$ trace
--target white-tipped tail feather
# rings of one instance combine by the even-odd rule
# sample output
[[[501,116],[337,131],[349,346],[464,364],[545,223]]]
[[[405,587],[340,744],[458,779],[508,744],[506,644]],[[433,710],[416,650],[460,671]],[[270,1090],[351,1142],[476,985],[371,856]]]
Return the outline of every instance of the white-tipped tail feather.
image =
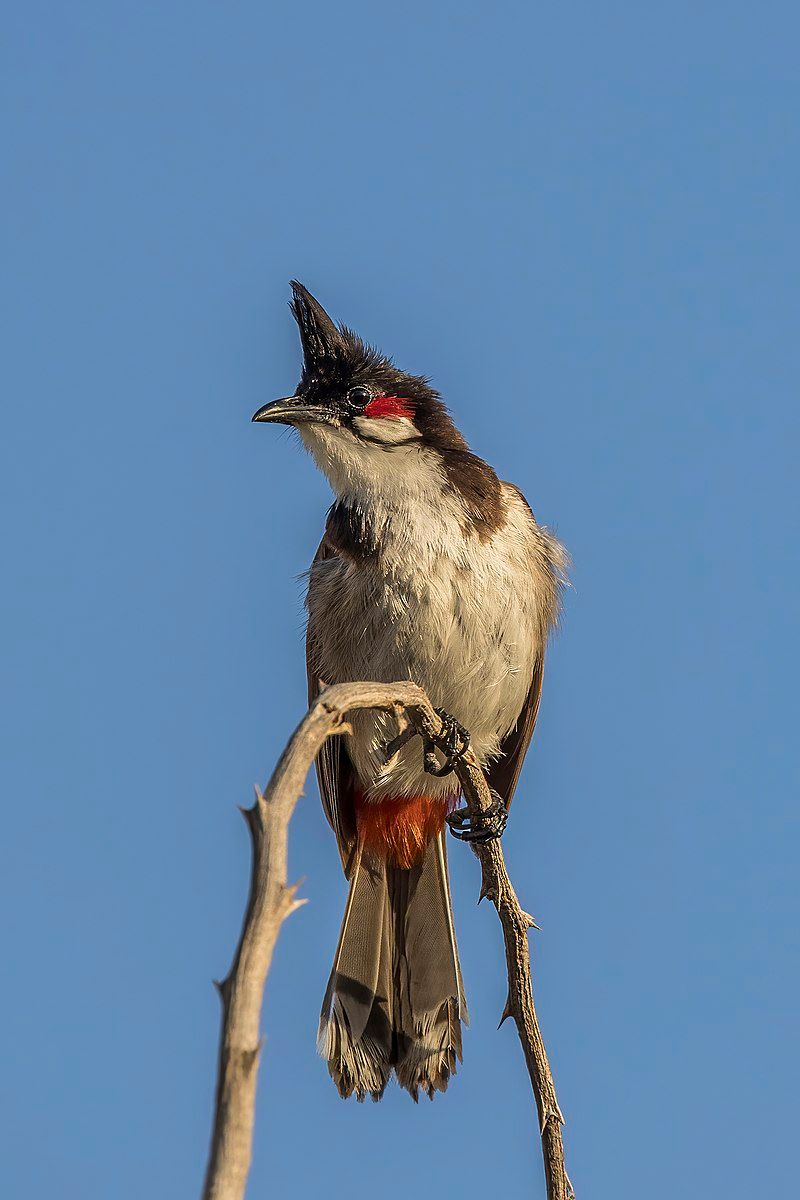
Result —
[[[392,1071],[416,1101],[420,1090],[429,1095],[445,1090],[462,1051],[461,1025],[467,1018],[450,902],[444,834],[432,839],[420,863],[407,870],[360,857],[355,863],[339,943],[321,1014],[319,1047],[341,1096],[380,1099]]]

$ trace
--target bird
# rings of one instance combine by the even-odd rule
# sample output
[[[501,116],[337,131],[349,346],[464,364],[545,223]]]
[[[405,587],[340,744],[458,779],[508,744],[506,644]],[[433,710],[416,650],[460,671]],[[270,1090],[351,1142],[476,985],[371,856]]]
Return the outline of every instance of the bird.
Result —
[[[398,734],[396,718],[387,712],[359,711],[349,717],[350,732],[328,740],[315,760],[322,805],[335,835],[349,889],[339,940],[321,1011],[318,1046],[341,1096],[380,1099],[392,1074],[414,1099],[445,1091],[462,1055],[462,1027],[468,1019],[450,895],[445,837],[447,828],[463,840],[480,840],[501,834],[539,711],[546,644],[558,621],[569,558],[554,534],[537,522],[523,494],[470,450],[441,397],[426,377],[402,372],[390,359],[343,324],[337,324],[305,286],[292,280],[291,310],[299,330],[303,358],[301,378],[293,394],[260,407],[251,420],[291,426],[331,485],[334,499],[308,576],[306,654],[310,703],[327,686],[344,682],[412,680],[426,690],[447,731],[447,754],[411,740],[386,756]],[[468,746],[484,770],[493,795],[492,811],[481,821],[458,808],[460,789],[453,767]]]

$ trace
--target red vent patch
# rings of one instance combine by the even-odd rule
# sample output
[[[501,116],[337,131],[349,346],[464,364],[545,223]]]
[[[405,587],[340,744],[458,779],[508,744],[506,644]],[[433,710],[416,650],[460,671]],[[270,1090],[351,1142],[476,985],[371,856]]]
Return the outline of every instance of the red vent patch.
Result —
[[[403,418],[414,419],[414,408],[408,400],[402,398],[390,396],[379,396],[374,399],[364,408],[363,415],[369,418],[392,418],[396,419]]]
[[[424,855],[427,844],[444,829],[446,815],[455,808],[458,797],[457,793],[445,797],[401,796],[367,800],[357,784],[354,796],[358,840],[367,853],[380,861],[387,861],[408,870]]]

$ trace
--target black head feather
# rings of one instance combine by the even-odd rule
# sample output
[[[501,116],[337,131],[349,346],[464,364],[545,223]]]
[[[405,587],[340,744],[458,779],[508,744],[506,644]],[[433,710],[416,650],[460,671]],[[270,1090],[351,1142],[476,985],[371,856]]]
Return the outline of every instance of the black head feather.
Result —
[[[336,326],[320,304],[306,288],[297,281],[291,281],[293,296],[290,307],[298,326],[306,365],[321,364],[341,356],[343,348],[342,338]]]
[[[292,281],[293,298],[290,306],[299,328],[304,357],[303,372],[297,392],[312,400],[335,399],[358,385],[369,387],[375,395],[390,395],[408,400],[414,408],[414,422],[422,441],[439,449],[466,450],[466,443],[456,428],[439,394],[424,377],[409,374],[398,369],[391,360],[344,325],[336,325],[315,297],[300,282]]]

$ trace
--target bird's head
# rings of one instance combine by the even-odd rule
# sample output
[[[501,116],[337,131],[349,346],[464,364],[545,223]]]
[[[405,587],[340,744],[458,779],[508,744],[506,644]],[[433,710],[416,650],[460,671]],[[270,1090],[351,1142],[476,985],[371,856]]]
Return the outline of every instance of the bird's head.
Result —
[[[294,395],[266,404],[255,413],[252,421],[281,423],[296,427],[308,449],[340,492],[344,481],[357,484],[359,476],[377,476],[391,469],[393,476],[404,462],[411,468],[417,451],[429,448],[440,451],[465,449],[465,444],[437,393],[424,378],[399,371],[391,361],[344,326],[335,324],[317,300],[300,284],[293,281],[291,309],[298,325],[304,358],[302,375]]]

